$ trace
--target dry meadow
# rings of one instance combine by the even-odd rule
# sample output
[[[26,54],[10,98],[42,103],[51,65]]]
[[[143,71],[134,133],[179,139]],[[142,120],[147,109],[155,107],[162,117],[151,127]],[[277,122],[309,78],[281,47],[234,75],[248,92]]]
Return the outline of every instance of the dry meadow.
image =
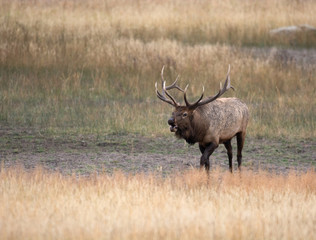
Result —
[[[269,30],[284,26],[306,24],[316,26],[316,2],[311,0],[210,0],[160,1],[135,0],[69,0],[0,0],[0,239],[257,239],[281,240],[286,239],[316,239],[316,74],[316,36],[303,34],[290,38],[271,38]],[[219,150],[211,157],[215,163],[210,175],[196,170],[199,154],[197,147],[193,148],[171,139],[167,121],[172,110],[169,105],[158,100],[155,94],[155,82],[160,81],[160,70],[165,65],[165,77],[169,83],[180,74],[180,86],[190,83],[188,93],[190,100],[199,97],[204,85],[206,94],[213,95],[224,80],[229,64],[231,68],[231,82],[236,90],[224,94],[242,99],[249,107],[251,115],[244,153],[243,172],[228,173],[226,152]],[[181,94],[173,93],[181,101]]]
[[[124,175],[118,172],[110,176],[102,174],[84,178],[73,176],[66,177],[59,174],[48,174],[39,169],[29,173],[22,170],[11,169],[0,171],[0,239],[237,239],[266,239],[273,240],[292,239],[298,240],[315,239],[316,233],[316,179],[315,170],[299,175],[293,172],[285,176],[272,174],[267,172],[254,173],[245,171],[240,174],[232,174],[215,170],[207,177],[204,171],[193,170],[163,178],[153,175]]]

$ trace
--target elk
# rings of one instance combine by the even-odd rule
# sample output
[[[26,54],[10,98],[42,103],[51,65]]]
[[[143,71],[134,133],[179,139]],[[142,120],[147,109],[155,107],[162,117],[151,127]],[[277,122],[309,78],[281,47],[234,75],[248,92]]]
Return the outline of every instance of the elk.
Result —
[[[193,103],[188,102],[187,95],[188,84],[184,90],[177,85],[179,75],[173,84],[167,86],[163,76],[164,66],[161,71],[162,92],[158,92],[157,81],[155,85],[157,97],[161,100],[171,105],[175,108],[168,122],[170,126],[170,131],[175,133],[176,137],[185,139],[187,143],[192,144],[198,143],[202,155],[200,159],[200,168],[204,167],[209,172],[210,164],[209,158],[214,151],[220,144],[224,144],[227,152],[229,163],[229,168],[231,172],[233,168],[232,161],[232,151],[231,140],[235,135],[237,139],[237,155],[238,169],[240,170],[242,159],[242,151],[245,139],[247,125],[249,116],[247,105],[237,98],[218,98],[231,88],[234,90],[230,83],[230,66],[229,66],[227,75],[223,88],[221,85],[219,91],[216,95],[209,97],[203,99],[204,95],[204,87],[201,95],[199,99]],[[172,89],[176,89],[184,93],[184,98],[185,106],[181,106],[168,91]]]

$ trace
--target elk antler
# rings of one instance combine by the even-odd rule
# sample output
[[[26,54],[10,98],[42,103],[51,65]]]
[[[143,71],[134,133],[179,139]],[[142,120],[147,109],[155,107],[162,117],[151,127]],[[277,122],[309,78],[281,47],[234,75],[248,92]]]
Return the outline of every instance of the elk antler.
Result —
[[[204,94],[204,85],[203,87],[203,91],[201,96],[197,101],[192,104],[189,103],[186,97],[186,93],[188,86],[188,84],[186,87],[184,91],[184,100],[186,104],[186,106],[192,109],[193,109],[211,102],[213,101],[225,93],[230,88],[232,88],[234,91],[234,87],[230,85],[230,75],[229,77],[230,69],[230,64],[229,66],[226,79],[223,88],[220,83],[220,89],[218,93],[212,97],[209,97],[203,100],[202,101]]]
[[[161,72],[162,88],[162,95],[158,90],[157,85],[157,81],[155,84],[156,91],[157,97],[161,100],[166,102],[176,107],[179,106],[179,102],[178,104],[175,99],[166,91],[171,89],[175,88],[182,92],[184,92],[184,90],[183,90],[176,84],[179,78],[179,75],[176,79],[174,83],[168,86],[166,86],[166,82],[164,79],[163,75],[164,69],[164,65]],[[170,102],[170,100],[166,98],[166,94],[171,100]]]

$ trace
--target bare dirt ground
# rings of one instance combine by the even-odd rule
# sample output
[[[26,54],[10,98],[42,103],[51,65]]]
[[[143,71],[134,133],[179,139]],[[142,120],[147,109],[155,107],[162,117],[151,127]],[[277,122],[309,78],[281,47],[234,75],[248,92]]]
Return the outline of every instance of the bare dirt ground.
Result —
[[[74,174],[87,175],[97,172],[111,173],[117,169],[126,173],[153,172],[161,173],[165,175],[174,172],[182,171],[189,168],[198,168],[200,155],[197,144],[190,146],[183,141],[172,137],[147,137],[129,134],[119,134],[99,136],[55,136],[41,135],[38,131],[27,129],[13,129],[0,127],[0,153],[1,167],[20,166],[30,169],[40,166],[50,171],[58,171],[64,174]],[[302,140],[298,141],[283,139],[269,139],[247,138],[243,153],[243,168],[257,171],[261,169],[285,174],[291,170],[304,172],[316,168],[316,140]],[[219,167],[228,171],[228,161],[225,148],[221,145],[211,157],[213,167]],[[236,141],[233,141],[234,154],[236,153]],[[236,171],[236,155],[233,156],[234,166]]]

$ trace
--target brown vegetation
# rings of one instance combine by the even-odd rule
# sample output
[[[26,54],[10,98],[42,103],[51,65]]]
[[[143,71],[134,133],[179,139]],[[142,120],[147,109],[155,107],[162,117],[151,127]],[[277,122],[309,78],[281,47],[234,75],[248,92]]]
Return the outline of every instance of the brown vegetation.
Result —
[[[0,239],[7,239],[163,239],[296,239],[314,239],[316,233],[315,222],[316,210],[315,206],[316,196],[316,173],[312,171],[299,175],[292,173],[286,176],[270,174],[265,172],[254,173],[250,171],[235,175],[226,172],[212,171],[208,180],[204,172],[191,170],[180,176],[174,175],[164,178],[152,175],[144,175],[126,176],[120,173],[116,173],[111,176],[103,174],[93,176],[89,178],[67,177],[56,174],[48,174],[39,169],[29,173],[22,170],[0,170]]]

